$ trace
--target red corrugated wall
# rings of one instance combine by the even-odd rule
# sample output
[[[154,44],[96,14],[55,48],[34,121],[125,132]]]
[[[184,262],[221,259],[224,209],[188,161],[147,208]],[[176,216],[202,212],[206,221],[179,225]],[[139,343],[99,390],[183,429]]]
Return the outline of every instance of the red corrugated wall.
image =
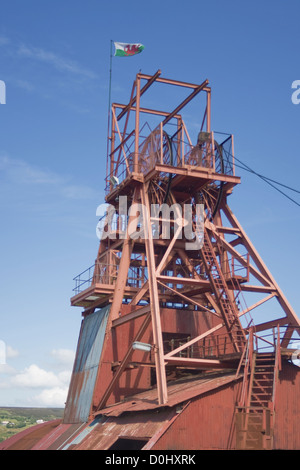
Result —
[[[283,364],[282,370],[279,375],[279,381],[276,395],[275,412],[274,447],[274,449],[281,450],[300,450],[300,368],[297,367],[285,361]]]
[[[192,401],[178,417],[167,431],[162,435],[153,448],[157,450],[187,450],[234,449],[236,444],[234,414],[236,399],[241,382],[239,382],[208,393]],[[286,361],[283,361],[283,366],[279,376],[276,395],[274,436],[273,449],[278,450],[300,450],[300,369]]]
[[[234,418],[234,412],[237,395],[241,382],[229,385],[211,393],[207,393],[199,398],[192,401],[178,417],[173,424],[158,441],[153,448],[153,450],[189,450],[234,449],[235,445]]]

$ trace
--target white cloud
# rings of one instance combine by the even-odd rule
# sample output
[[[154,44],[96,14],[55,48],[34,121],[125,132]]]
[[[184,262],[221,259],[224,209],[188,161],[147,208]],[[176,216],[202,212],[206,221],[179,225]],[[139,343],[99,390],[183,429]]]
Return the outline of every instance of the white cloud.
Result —
[[[72,366],[74,361],[75,356],[75,352],[73,350],[65,349],[55,349],[51,351],[52,358],[53,356],[59,364],[68,365]]]
[[[11,379],[11,383],[16,386],[20,387],[39,388],[48,387],[52,388],[57,386],[59,387],[68,385],[71,375],[71,370],[65,370],[56,374],[51,371],[47,371],[41,368],[35,364],[33,364],[18,373]]]
[[[18,62],[28,62],[29,67],[24,70],[23,63],[19,71],[10,76],[1,77],[7,82],[21,89],[47,100],[55,100],[56,103],[80,113],[90,113],[90,108],[86,104],[86,93],[87,87],[94,83],[99,87],[99,75],[89,67],[84,66],[76,60],[73,60],[68,57],[41,47],[36,47],[28,44],[20,43],[3,35],[0,35],[0,48],[5,48],[5,52],[10,56],[17,58]],[[73,102],[66,101],[61,93],[62,90],[67,91],[67,96],[71,90],[74,97]],[[42,67],[42,73],[44,73],[44,79],[32,68],[36,64]],[[78,100],[79,92],[84,98],[84,104],[80,104]],[[51,73],[51,80],[48,79]],[[35,78],[39,76],[39,81]],[[58,73],[53,74],[56,70]],[[30,72],[30,79],[28,74]]]
[[[72,373],[72,371],[70,370],[65,370],[63,371],[58,373],[58,378],[60,383],[62,384],[69,385]]]
[[[78,102],[78,90],[83,90],[86,98],[86,89],[83,84],[91,84],[93,80],[97,79],[97,86],[99,86],[98,81],[99,77],[98,74],[88,67],[84,67],[81,63],[59,54],[40,47],[36,47],[23,43],[21,44],[3,35],[0,35],[0,47],[6,48],[6,53],[23,61],[29,62],[30,78],[24,75],[24,70],[20,71],[16,79],[16,74],[10,77],[6,75],[5,80],[19,88],[31,93],[33,92],[45,99],[55,99],[55,101],[80,113],[89,113],[90,109],[85,105],[81,106]],[[69,90],[71,89],[75,94],[75,104],[66,102],[62,99],[62,95],[57,93],[63,88]],[[45,80],[38,81],[34,78],[38,75],[33,72],[32,67],[34,62],[43,65],[43,71],[46,75]],[[52,75],[51,83],[59,86],[54,93],[54,89],[49,89],[49,74]],[[53,76],[53,69],[59,72],[55,80]],[[61,74],[63,74],[63,80],[61,80]]]
[[[47,370],[41,367],[36,364],[32,364],[23,370],[19,371],[11,367],[6,364],[0,365],[0,389],[7,397],[5,406],[10,406],[10,396],[23,394],[20,402],[20,406],[51,406],[64,407],[66,400],[72,373],[72,368],[75,354],[72,350],[60,348],[51,350],[51,355],[55,360],[52,370]],[[9,348],[11,356],[18,354],[13,348]]]
[[[68,199],[84,200],[99,197],[99,194],[93,188],[80,184],[74,184],[70,182],[70,178],[66,176],[58,174],[48,169],[39,167],[20,159],[15,159],[3,154],[0,158],[0,170],[4,178],[9,182],[20,185],[24,185],[31,188],[35,186],[43,187],[43,192],[46,189],[55,191],[55,194],[59,194],[65,198]]]
[[[6,358],[14,358],[19,356],[19,351],[12,348],[11,346],[7,345],[6,348]]]
[[[97,78],[97,75],[92,71],[88,69],[82,67],[81,65],[74,61],[69,60],[54,53],[41,48],[30,47],[23,44],[18,49],[18,53],[20,56],[40,61],[48,64],[52,66],[61,71],[67,72],[75,75],[93,79]]]
[[[45,371],[45,370],[34,364],[33,364],[28,367],[24,369],[24,371],[17,374],[11,380],[12,384],[18,387],[28,387],[32,388],[41,387],[54,387],[60,385],[60,381],[58,377],[52,372]]]
[[[0,375],[1,379],[3,376],[14,376],[16,373],[16,369],[11,366],[7,364],[0,364]],[[9,382],[6,380],[2,382],[0,380],[0,389],[3,388],[8,388],[9,386]]]
[[[68,390],[67,386],[63,388],[59,387],[52,387],[54,388],[44,390],[39,394],[33,397],[31,401],[36,405],[38,402],[39,406],[51,407],[64,407],[66,401]]]
[[[52,172],[48,170],[42,169],[27,162],[23,160],[10,158],[6,155],[0,157],[0,169],[11,179],[9,180],[17,182],[20,184],[42,184],[55,185],[62,184],[63,181],[61,177]]]
[[[0,389],[17,389],[22,390],[25,397],[25,390],[27,397],[27,403],[33,406],[52,406],[63,407],[66,401],[71,375],[71,370],[65,370],[56,374],[51,371],[47,371],[41,368],[37,364],[32,364],[21,372],[16,373],[15,371],[5,371],[8,373],[13,373],[16,375],[10,377],[10,380],[6,380],[0,383]],[[71,357],[71,352],[67,350],[54,350],[55,357],[61,360],[70,361]],[[35,389],[42,389],[37,395],[30,395],[30,391]]]

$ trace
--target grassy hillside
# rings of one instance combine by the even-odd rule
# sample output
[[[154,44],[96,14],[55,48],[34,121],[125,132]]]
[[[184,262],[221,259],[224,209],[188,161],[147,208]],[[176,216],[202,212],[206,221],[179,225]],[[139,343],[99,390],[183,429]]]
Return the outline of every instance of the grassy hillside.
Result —
[[[64,409],[60,408],[32,408],[10,407],[0,407],[0,442],[1,442],[13,435],[31,426],[36,425],[37,420],[49,421],[55,419],[62,418]]]

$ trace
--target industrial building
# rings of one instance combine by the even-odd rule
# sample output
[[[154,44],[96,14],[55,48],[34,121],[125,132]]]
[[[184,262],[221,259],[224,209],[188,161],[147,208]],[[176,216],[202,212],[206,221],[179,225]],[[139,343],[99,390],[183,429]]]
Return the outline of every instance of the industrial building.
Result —
[[[159,69],[154,75],[136,74],[128,103],[111,105],[105,185],[106,195],[106,210],[98,225],[100,243],[95,263],[76,277],[71,305],[82,308],[82,320],[75,360],[63,419],[38,425],[22,432],[0,444],[0,449],[65,450],[212,450],[300,449],[300,405],[299,401],[300,377],[298,350],[300,321],[230,207],[230,198],[241,182],[235,168],[233,135],[214,132],[211,127],[211,89],[207,79],[199,85],[163,78]],[[150,95],[159,87],[165,87],[165,96],[185,97],[170,110],[159,110],[149,107]],[[184,118],[184,111],[192,104],[197,107],[199,127],[194,140]]]

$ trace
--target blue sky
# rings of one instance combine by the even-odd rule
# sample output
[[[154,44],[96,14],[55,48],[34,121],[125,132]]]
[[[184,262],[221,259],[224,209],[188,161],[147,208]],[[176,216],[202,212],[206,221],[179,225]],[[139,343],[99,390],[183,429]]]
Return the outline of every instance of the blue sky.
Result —
[[[300,106],[291,103],[292,82],[300,78],[298,52],[300,35],[298,22],[300,10],[299,1],[214,1],[188,0],[183,3],[176,0],[111,2],[91,0],[2,0],[0,19],[0,79],[6,83],[6,105],[0,105],[1,136],[0,141],[1,291],[0,322],[0,340],[6,344],[6,364],[0,366],[0,406],[64,406],[81,320],[81,310],[70,306],[74,276],[94,263],[98,249],[96,207],[104,201],[110,40],[143,43],[146,49],[139,55],[129,58],[113,58],[112,100],[127,103],[135,75],[139,70],[150,75],[160,69],[165,77],[199,84],[208,77],[212,90],[212,126],[214,130],[235,134],[235,155],[256,171],[299,190],[299,136]],[[241,170],[242,183],[230,198],[230,205],[295,310],[299,314],[298,280],[300,208],[253,175]],[[187,125],[194,126],[199,116],[191,115]],[[291,197],[300,199],[296,193],[288,193]]]

